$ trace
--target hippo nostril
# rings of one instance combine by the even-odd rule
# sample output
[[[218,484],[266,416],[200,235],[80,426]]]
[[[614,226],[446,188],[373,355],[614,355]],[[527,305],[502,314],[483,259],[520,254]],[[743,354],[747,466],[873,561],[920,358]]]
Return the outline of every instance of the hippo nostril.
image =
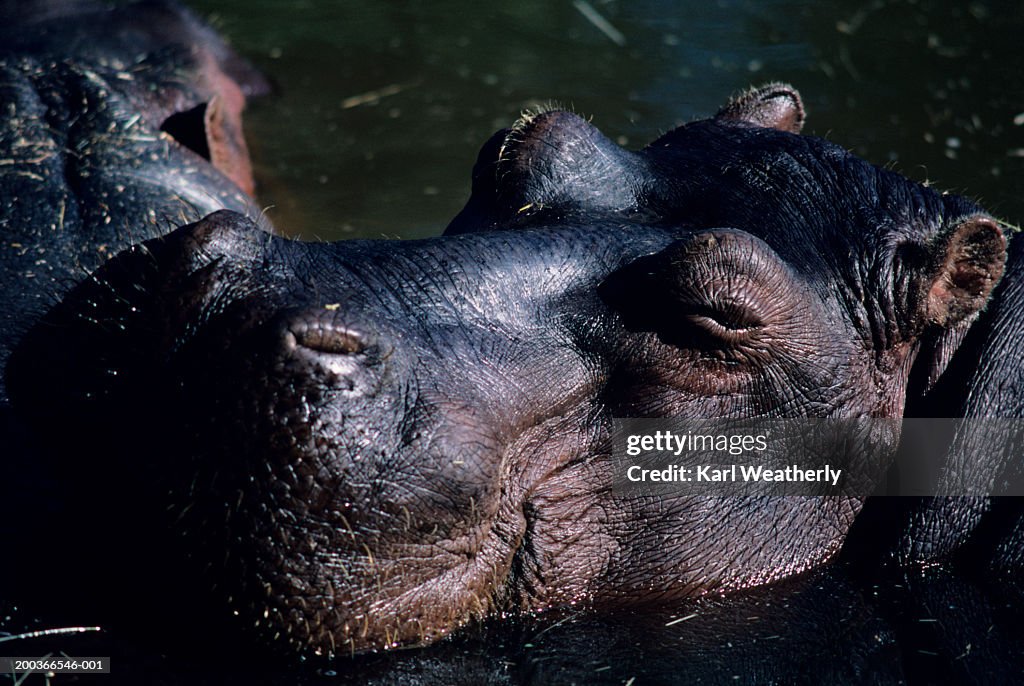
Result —
[[[353,330],[338,320],[327,317],[306,315],[287,321],[283,333],[285,358],[299,366],[290,365],[286,368],[324,384],[332,390],[365,395],[373,393],[376,386],[371,370],[379,365],[380,359],[375,338],[357,330]]]
[[[290,327],[289,332],[293,338],[296,346],[322,353],[337,355],[355,355],[363,352],[367,346],[358,333],[331,323],[311,322],[305,322]]]

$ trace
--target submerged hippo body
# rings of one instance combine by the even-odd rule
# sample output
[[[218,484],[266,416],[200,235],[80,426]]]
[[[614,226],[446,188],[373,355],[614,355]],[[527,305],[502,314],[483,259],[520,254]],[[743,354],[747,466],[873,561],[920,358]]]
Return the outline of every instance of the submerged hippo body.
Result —
[[[430,640],[475,617],[503,610],[686,597],[752,587],[812,568],[835,555],[861,505],[860,497],[644,497],[612,490],[609,428],[613,417],[893,417],[902,414],[910,366],[942,362],[916,359],[919,345],[976,316],[1002,271],[1006,245],[999,224],[964,199],[937,193],[867,164],[828,142],[798,135],[803,109],[792,89],[772,87],[739,98],[713,119],[683,126],[636,154],[618,150],[580,119],[559,111],[537,115],[485,147],[475,173],[474,196],[446,237],[416,241],[296,242],[266,235],[241,214],[222,212],[119,255],[76,289],[35,328],[8,368],[15,402],[42,425],[55,418],[107,438],[118,427],[116,477],[139,486],[140,500],[169,520],[177,547],[205,574],[242,626],[285,650],[344,653]],[[101,491],[109,473],[88,468]],[[142,573],[160,575],[166,560]]]

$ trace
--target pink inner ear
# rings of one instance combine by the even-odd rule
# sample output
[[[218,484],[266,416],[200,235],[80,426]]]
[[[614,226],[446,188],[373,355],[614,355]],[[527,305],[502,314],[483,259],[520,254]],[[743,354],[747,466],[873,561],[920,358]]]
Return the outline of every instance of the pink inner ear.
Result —
[[[787,84],[775,83],[748,91],[730,101],[716,116],[716,120],[743,122],[766,128],[771,128],[792,133],[798,133],[802,130],[805,118],[805,110],[798,92]]]
[[[230,103],[226,103],[220,95],[215,95],[207,106],[204,119],[206,138],[211,164],[235,182],[246,194],[254,195],[254,180],[252,174],[251,162],[242,132],[240,110],[232,111]]]
[[[944,326],[949,326],[978,312],[983,308],[994,287],[1002,275],[1005,266],[1007,245],[1006,240],[998,224],[989,217],[975,217],[961,223],[947,238],[945,249],[927,296],[926,309],[927,321]]]
[[[211,57],[207,56],[203,71],[204,90],[213,94],[206,106],[204,121],[205,135],[211,163],[249,195],[253,195],[255,186],[250,159],[242,128],[242,112],[245,106],[245,98],[240,87],[232,78],[225,74]]]
[[[165,119],[160,128],[182,145],[208,161],[249,195],[254,195],[254,183],[249,155],[242,132],[241,119],[241,109],[244,104],[236,85],[225,83],[224,88],[234,88],[225,95],[218,93],[213,95],[208,102],[201,103],[185,111],[173,113]]]
[[[942,325],[946,323],[947,316],[953,309],[952,305],[957,296],[957,290],[950,278],[948,272],[944,271],[932,285],[927,297],[928,321],[934,323]]]
[[[787,97],[773,97],[763,103],[762,107],[758,111],[759,123],[760,125],[794,133],[799,133],[802,129],[804,121],[804,110]]]

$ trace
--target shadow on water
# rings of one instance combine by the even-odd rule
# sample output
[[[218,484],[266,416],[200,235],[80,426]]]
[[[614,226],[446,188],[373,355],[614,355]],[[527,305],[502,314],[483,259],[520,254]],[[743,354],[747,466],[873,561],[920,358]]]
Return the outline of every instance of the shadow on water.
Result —
[[[626,146],[638,147],[679,123],[714,112],[729,94],[755,83],[785,79],[799,88],[809,104],[809,133],[826,136],[878,164],[889,164],[911,177],[975,197],[1006,220],[1019,225],[1024,209],[1014,181],[1024,168],[1024,61],[1018,43],[1024,27],[1024,4],[949,0],[885,0],[797,2],[791,0],[692,2],[596,0],[590,4],[612,28],[601,30],[571,0],[506,3],[302,1],[289,3],[207,0],[193,3],[278,83],[280,96],[254,106],[247,121],[257,158],[262,198],[272,219],[286,232],[325,238],[434,235],[441,230],[468,196],[469,171],[479,146],[495,130],[509,125],[521,110],[555,100],[591,117],[604,132]]]

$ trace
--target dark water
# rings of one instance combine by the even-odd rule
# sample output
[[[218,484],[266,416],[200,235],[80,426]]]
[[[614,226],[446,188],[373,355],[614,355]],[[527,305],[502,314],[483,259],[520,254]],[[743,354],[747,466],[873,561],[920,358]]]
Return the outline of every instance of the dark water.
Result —
[[[431,235],[440,231],[465,201],[475,152],[494,130],[510,125],[522,109],[553,101],[569,105],[626,147],[640,147],[676,124],[713,113],[732,92],[776,79],[790,82],[802,92],[810,113],[807,131],[830,139],[879,164],[890,165],[913,178],[980,199],[989,210],[1016,225],[1024,218],[1017,180],[1024,168],[1024,61],[1019,44],[1024,31],[1024,2],[938,0],[712,1],[592,0],[590,6],[613,27],[609,37],[570,0],[528,0],[511,3],[352,1],[257,2],[252,0],[207,0],[191,3],[276,81],[280,94],[252,108],[248,121],[261,183],[260,194],[271,218],[284,232],[327,238]]]
[[[1017,684],[1024,673],[1024,628],[1019,621],[1024,589],[1020,584],[991,585],[961,577],[939,568],[864,579],[841,564],[742,595],[676,604],[653,602],[617,612],[588,612],[573,608],[470,627],[429,647],[295,665],[266,662],[260,654],[228,652],[216,637],[203,644],[212,654],[172,646],[148,627],[144,632],[119,631],[23,640],[7,648],[0,642],[0,654],[112,656],[110,675],[77,676],[60,675],[46,684],[145,684],[171,686],[334,686],[351,685],[406,686],[492,684],[647,686],[654,684]],[[24,683],[44,684],[41,674]]]

